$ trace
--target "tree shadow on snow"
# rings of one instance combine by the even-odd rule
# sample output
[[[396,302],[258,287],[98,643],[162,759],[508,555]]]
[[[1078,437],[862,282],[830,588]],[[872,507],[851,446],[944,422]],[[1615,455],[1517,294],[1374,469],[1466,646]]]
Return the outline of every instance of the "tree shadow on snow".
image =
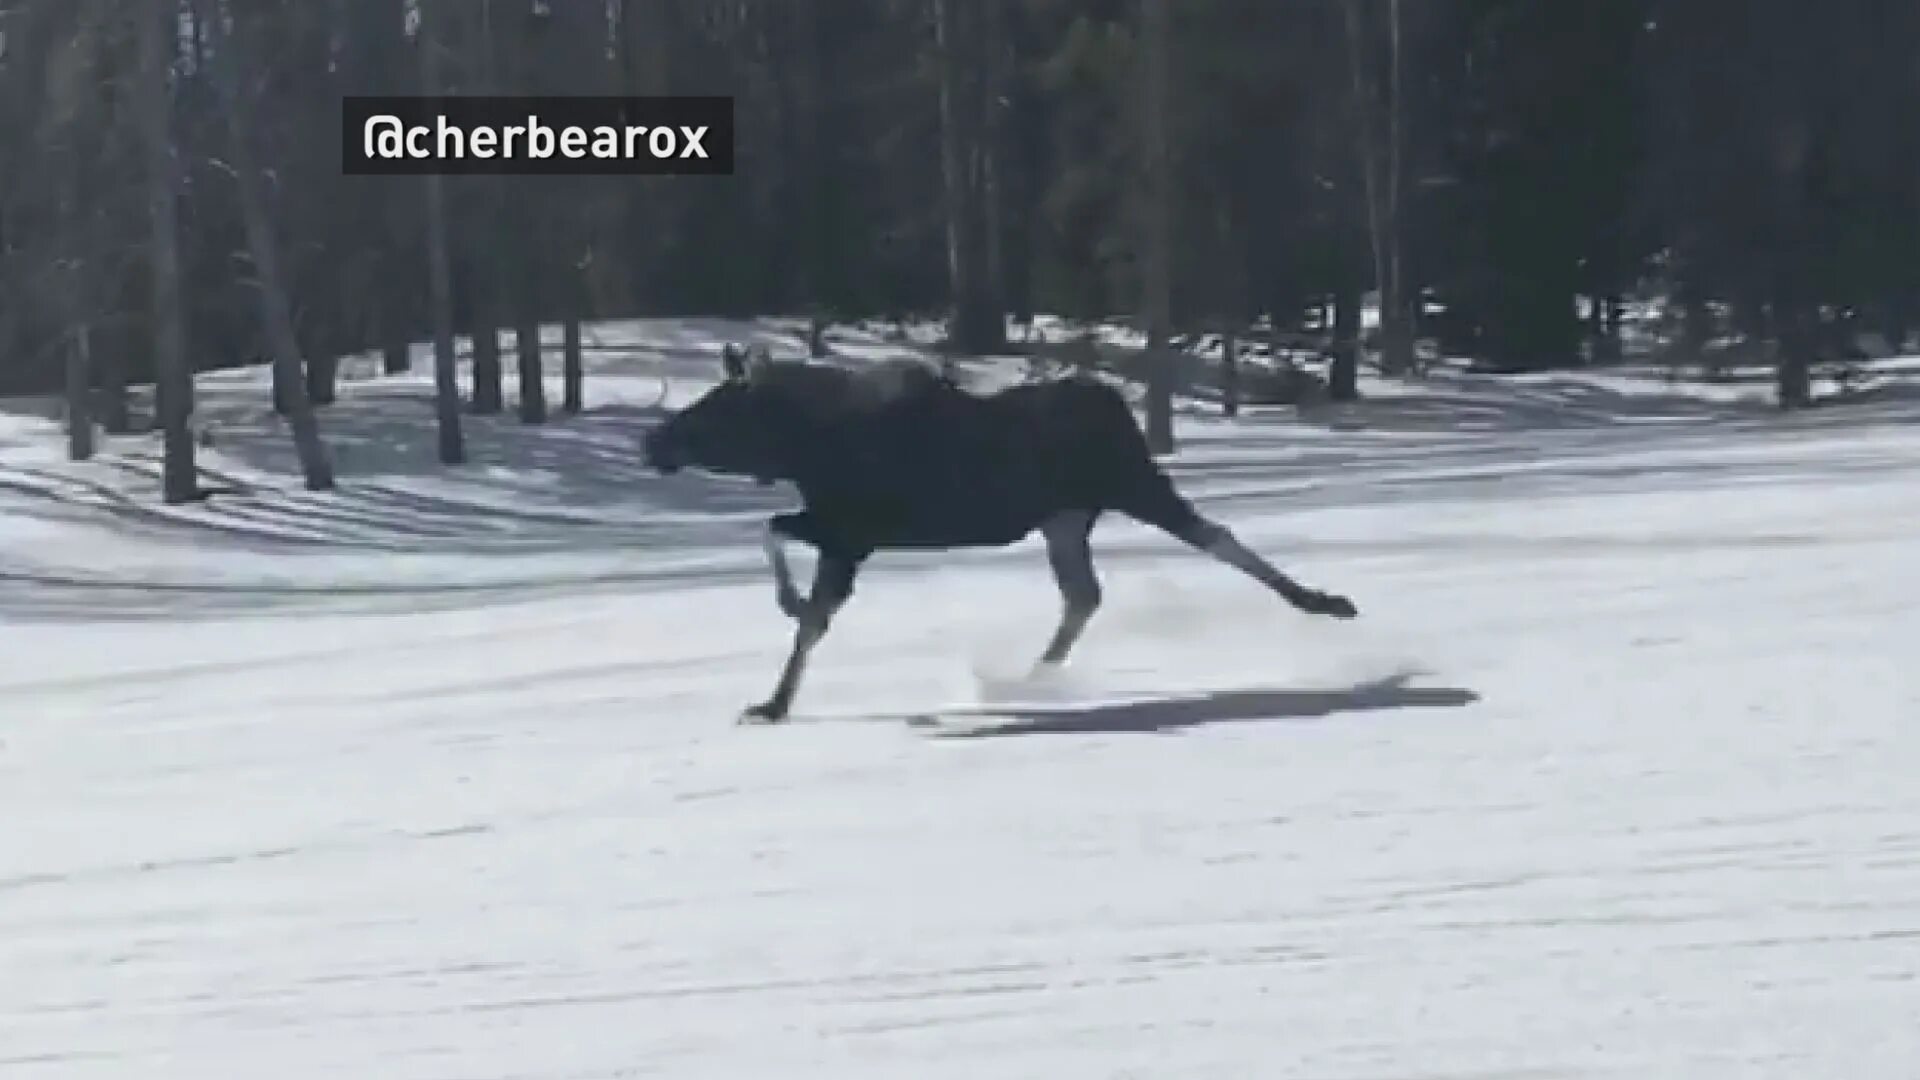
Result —
[[[1460,708],[1480,701],[1480,694],[1463,688],[1410,686],[1412,674],[1401,674],[1340,688],[1304,689],[1249,688],[1184,693],[1118,702],[1081,705],[985,706],[945,712],[938,720],[972,717],[1011,719],[967,730],[935,732],[934,738],[971,739],[1039,735],[1159,733],[1210,725],[1320,719],[1340,714],[1414,708]]]

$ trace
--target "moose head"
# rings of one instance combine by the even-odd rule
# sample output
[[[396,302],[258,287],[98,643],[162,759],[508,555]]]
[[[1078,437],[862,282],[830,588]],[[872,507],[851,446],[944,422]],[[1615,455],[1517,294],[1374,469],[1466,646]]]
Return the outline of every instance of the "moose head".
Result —
[[[764,486],[788,473],[783,451],[787,421],[776,395],[768,386],[776,367],[763,346],[742,348],[731,342],[722,348],[723,380],[687,407],[671,414],[646,435],[643,446],[646,464],[666,476],[689,466],[720,473],[752,477]]]

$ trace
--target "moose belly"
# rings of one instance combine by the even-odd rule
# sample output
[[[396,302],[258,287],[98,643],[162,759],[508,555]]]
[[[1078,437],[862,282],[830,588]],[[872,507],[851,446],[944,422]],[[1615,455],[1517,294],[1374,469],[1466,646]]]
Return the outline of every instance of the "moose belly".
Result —
[[[988,504],[965,498],[923,498],[907,504],[869,505],[855,528],[874,549],[935,549],[1006,546],[1017,542],[1037,528],[1045,514],[1025,506]]]
[[[931,550],[966,547],[996,547],[1014,544],[1033,531],[1034,524],[1009,521],[957,521],[953,522],[908,522],[885,531],[878,538],[878,548]]]
[[[941,454],[903,455],[834,492],[830,509],[823,503],[820,510],[843,525],[849,540],[860,540],[873,549],[933,549],[1006,546],[1018,542],[1074,497],[1031,460],[1011,461],[990,446],[945,448]]]

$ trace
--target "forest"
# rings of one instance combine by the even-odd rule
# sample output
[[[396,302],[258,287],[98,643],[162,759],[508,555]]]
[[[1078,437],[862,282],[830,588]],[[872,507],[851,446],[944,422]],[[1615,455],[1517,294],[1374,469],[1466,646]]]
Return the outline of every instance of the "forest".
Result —
[[[1129,321],[1147,332],[1150,434],[1167,445],[1166,354],[1198,333],[1304,341],[1332,356],[1328,393],[1352,398],[1359,365],[1409,375],[1431,354],[1471,357],[1483,372],[1517,373],[1613,362],[1624,354],[1623,311],[1649,297],[1674,333],[1662,346],[1677,364],[1729,347],[1770,364],[1781,408],[1812,405],[1810,373],[1870,333],[1897,350],[1920,317],[1920,5],[1884,0],[969,0],[0,0],[0,394],[64,394],[78,457],[101,430],[164,429],[169,501],[193,498],[192,375],[199,371],[270,363],[312,489],[333,485],[320,433],[340,357],[374,350],[405,371],[411,342],[433,341],[442,462],[462,460],[460,415],[512,412],[533,425],[582,408],[581,325],[644,315],[797,316],[817,326],[914,318],[944,319],[948,350],[976,356],[1032,347],[1011,331],[1036,315]],[[726,95],[735,99],[735,170],[731,176],[348,176],[341,170],[341,97],[361,94]],[[455,337],[471,341],[471,378],[455,376]],[[539,346],[541,324],[566,327],[554,356]],[[154,388],[152,419],[128,407],[139,387]],[[557,363],[565,393],[549,403],[543,375]]]

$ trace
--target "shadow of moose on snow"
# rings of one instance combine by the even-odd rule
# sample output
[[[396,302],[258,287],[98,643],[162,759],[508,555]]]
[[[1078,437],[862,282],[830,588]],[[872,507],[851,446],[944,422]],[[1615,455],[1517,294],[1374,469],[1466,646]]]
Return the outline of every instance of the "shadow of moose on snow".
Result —
[[[946,721],[975,717],[997,721],[968,729],[935,731],[934,738],[969,739],[1038,735],[1161,733],[1211,725],[1320,719],[1340,714],[1412,708],[1460,708],[1480,701],[1480,694],[1463,688],[1410,686],[1414,673],[1403,673],[1346,687],[1313,689],[1242,688],[1229,690],[1188,692],[1123,701],[1079,705],[983,706],[945,711],[938,717],[917,718],[920,726],[937,726]]]

